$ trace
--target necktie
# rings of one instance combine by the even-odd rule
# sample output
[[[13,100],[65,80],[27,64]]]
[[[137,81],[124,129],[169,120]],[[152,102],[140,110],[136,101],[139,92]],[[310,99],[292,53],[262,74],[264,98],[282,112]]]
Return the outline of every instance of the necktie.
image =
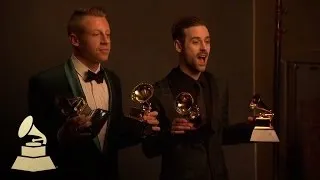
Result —
[[[104,72],[105,71],[101,70],[97,73],[93,73],[92,71],[88,70],[88,72],[86,74],[86,80],[84,81],[89,82],[90,82],[94,80],[99,84],[103,82],[104,76]]]
[[[197,98],[197,104],[199,108],[200,112],[201,122],[201,124],[204,124],[206,120],[206,107],[204,99],[203,87],[202,86],[199,82],[195,83],[197,84],[198,93]]]

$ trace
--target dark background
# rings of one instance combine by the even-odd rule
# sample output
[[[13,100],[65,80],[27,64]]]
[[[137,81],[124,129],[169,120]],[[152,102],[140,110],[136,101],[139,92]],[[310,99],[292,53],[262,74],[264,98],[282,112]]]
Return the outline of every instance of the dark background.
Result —
[[[112,48],[110,57],[106,66],[115,71],[122,80],[124,108],[126,113],[130,105],[129,95],[133,87],[140,82],[153,82],[165,76],[171,68],[177,64],[177,59],[171,39],[170,28],[173,21],[177,18],[184,15],[196,15],[208,22],[212,39],[211,53],[208,71],[216,73],[229,79],[230,91],[230,122],[234,123],[246,120],[248,104],[253,93],[260,92],[266,104],[272,105],[273,101],[272,82],[274,55],[275,1],[267,0],[245,0],[241,1],[229,0],[176,0],[172,1],[164,0],[108,1],[96,0],[86,1],[82,0],[74,1],[41,1],[31,0],[27,1],[5,0],[0,3],[1,35],[2,40],[0,58],[2,63],[0,73],[1,81],[1,136],[2,140],[0,160],[2,176],[4,172],[10,169],[16,157],[20,152],[20,141],[17,134],[20,123],[27,115],[27,83],[30,76],[40,71],[59,64],[63,62],[71,56],[71,49],[67,39],[66,24],[73,10],[79,7],[101,6],[106,9],[111,27]],[[319,117],[315,116],[310,118],[309,128],[313,130],[315,140],[306,145],[295,146],[300,143],[291,135],[298,133],[308,133],[308,129],[301,131],[289,131],[295,128],[288,125],[306,119],[305,117],[293,119],[288,116],[298,111],[289,105],[302,99],[308,102],[315,101],[319,98],[319,66],[320,38],[319,13],[320,3],[316,0],[286,0],[282,2],[287,9],[287,13],[283,18],[283,23],[287,31],[283,36],[282,57],[283,74],[282,83],[283,94],[281,97],[282,107],[279,131],[281,142],[278,147],[279,152],[273,153],[273,144],[246,144],[224,147],[231,180],[272,179],[274,174],[280,174],[282,179],[295,172],[300,172],[298,179],[312,179],[315,175],[316,170],[312,171],[304,164],[310,164],[312,152],[318,149],[317,137],[320,137],[314,129],[318,127]],[[157,179],[160,166],[160,158],[146,159],[143,155],[139,145],[120,151],[120,174],[123,179]],[[290,62],[305,62],[301,71],[293,71],[292,79],[287,67],[296,67],[297,63]],[[297,153],[306,158],[291,161],[297,166],[288,166],[290,157],[296,157]],[[312,106],[306,111],[314,112],[320,110],[319,106]],[[291,88],[298,89],[299,93],[291,93]],[[308,146],[306,153],[301,153],[302,148]],[[319,161],[312,161],[315,167],[319,166]],[[279,157],[274,165],[273,157]],[[297,83],[291,86],[290,79]],[[309,139],[305,134],[301,137]],[[302,94],[309,94],[307,98]]]

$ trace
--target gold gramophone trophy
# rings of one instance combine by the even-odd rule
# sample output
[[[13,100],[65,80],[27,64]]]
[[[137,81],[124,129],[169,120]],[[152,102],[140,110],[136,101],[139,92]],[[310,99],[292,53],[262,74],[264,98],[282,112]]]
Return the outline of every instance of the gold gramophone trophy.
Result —
[[[146,123],[142,118],[144,114],[151,112],[152,107],[151,106],[151,102],[149,102],[150,98],[152,97],[154,92],[154,88],[151,84],[145,83],[140,83],[134,87],[131,93],[131,99],[134,103],[138,104],[139,107],[132,107],[128,116],[134,119],[138,120],[143,123],[143,135],[152,135],[155,133],[152,129],[152,126]]]
[[[73,98],[57,98],[57,103],[63,115],[69,119],[70,118],[80,115],[84,115],[91,118],[92,124],[90,128],[85,128],[87,129],[80,130],[80,133],[89,133],[94,136],[95,136],[99,133],[101,129],[108,119],[109,113],[110,112],[102,109],[96,109],[92,110],[88,105],[86,101],[81,97],[75,97]]]
[[[133,118],[137,118],[139,120],[143,120],[141,119],[143,115],[143,114],[147,113],[151,111],[151,104],[149,101],[149,99],[153,96],[154,90],[153,86],[151,84],[145,83],[141,83],[139,84],[133,88],[131,95],[131,100],[134,102],[139,104],[141,106],[138,108],[134,108],[130,109],[132,110],[130,114]]]
[[[186,92],[182,92],[178,94],[175,101],[175,108],[176,112],[184,118],[189,121],[193,121],[197,119],[200,115],[200,110],[198,106],[194,103],[194,99],[190,93]]]
[[[274,116],[274,114],[264,103],[261,99],[260,95],[259,94],[255,94],[252,99],[249,105],[250,109],[253,111],[255,120],[255,126],[253,131],[251,137],[250,141],[257,142],[279,142],[279,139],[272,125],[272,121]]]

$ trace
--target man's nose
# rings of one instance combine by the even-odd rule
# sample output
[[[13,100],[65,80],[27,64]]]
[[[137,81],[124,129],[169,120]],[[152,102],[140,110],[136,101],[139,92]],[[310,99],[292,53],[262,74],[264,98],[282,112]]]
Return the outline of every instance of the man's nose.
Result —
[[[206,50],[207,48],[207,46],[205,42],[201,42],[200,47],[201,50]]]
[[[107,35],[103,35],[101,39],[102,43],[107,43],[108,45],[111,41],[109,36]]]

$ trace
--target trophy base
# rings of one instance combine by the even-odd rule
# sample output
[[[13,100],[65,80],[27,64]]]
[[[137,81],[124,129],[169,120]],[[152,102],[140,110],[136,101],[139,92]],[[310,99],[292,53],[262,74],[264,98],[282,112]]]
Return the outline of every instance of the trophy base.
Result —
[[[256,126],[253,131],[251,135],[251,137],[250,141],[253,142],[280,142],[278,137],[274,129],[270,127],[262,127]]]
[[[26,171],[33,172],[49,170],[56,169],[56,168],[51,159],[49,156],[40,157],[34,158],[28,157],[18,156],[15,161],[11,168],[12,169]]]
[[[109,118],[110,112],[106,110],[100,109],[96,109],[94,110],[93,110],[91,114],[90,113],[92,123],[91,130],[91,132],[93,136],[97,136],[100,132],[105,123],[107,123],[107,122]]]

